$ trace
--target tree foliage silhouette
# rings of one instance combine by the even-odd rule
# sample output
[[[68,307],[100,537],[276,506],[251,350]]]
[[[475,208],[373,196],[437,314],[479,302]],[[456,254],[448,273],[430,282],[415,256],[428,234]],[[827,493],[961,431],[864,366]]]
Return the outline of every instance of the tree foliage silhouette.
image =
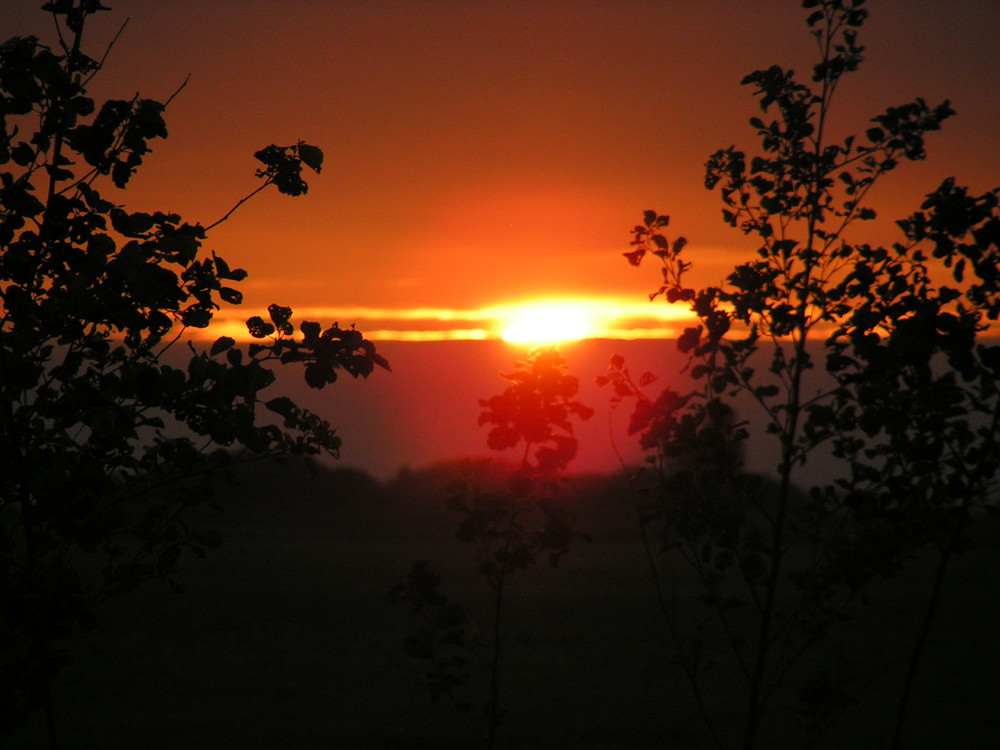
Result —
[[[484,710],[487,725],[481,732],[486,748],[496,747],[504,713],[501,700],[504,604],[512,574],[530,567],[543,555],[554,568],[576,537],[590,538],[574,528],[572,512],[556,502],[562,476],[578,450],[571,419],[589,420],[594,411],[577,400],[578,380],[566,371],[565,360],[554,346],[532,350],[526,362],[517,362],[513,372],[501,376],[511,384],[501,393],[481,402],[480,425],[492,425],[486,441],[492,450],[518,449],[522,452],[519,464],[499,487],[486,485],[482,478],[471,477],[454,485],[447,506],[462,517],[455,537],[479,550],[479,569],[492,598],[492,611],[485,637],[473,626],[464,609],[440,591],[440,575],[431,569],[427,560],[418,561],[390,593],[390,601],[404,601],[423,619],[405,643],[408,655],[428,662],[427,676],[434,702],[447,695],[464,714],[469,714],[473,703],[464,691],[476,667],[483,667],[488,675]]]
[[[932,107],[922,100],[890,108],[873,118],[863,135],[832,142],[828,134],[834,96],[843,77],[857,70],[863,58],[856,34],[868,15],[863,0],[805,0],[808,25],[820,52],[808,85],[777,65],[746,76],[764,115],[750,119],[761,145],[752,157],[733,147],[714,152],[706,164],[705,187],[720,190],[724,221],[757,241],[757,258],[736,266],[723,285],[698,289],[685,285],[684,239],[667,239],[668,216],[646,210],[625,257],[635,266],[651,255],[661,262],[663,283],[650,297],[689,304],[699,322],[677,340],[696,386],[686,394],[668,388],[655,397],[646,394],[652,375],[636,382],[618,357],[601,381],[636,404],[630,429],[654,453],[643,522],[660,524],[663,552],[688,559],[702,579],[707,612],[702,631],[691,636],[661,595],[677,658],[693,689],[718,747],[773,747],[776,735],[768,721],[784,711],[776,697],[781,686],[796,686],[807,732],[796,748],[815,739],[852,703],[866,678],[862,654],[817,672],[804,667],[810,651],[855,612],[872,580],[899,570],[913,551],[934,547],[940,559],[925,617],[910,657],[891,745],[900,748],[909,698],[950,556],[966,544],[963,533],[975,508],[995,507],[1000,413],[1000,346],[982,335],[1000,314],[1000,218],[997,189],[977,197],[948,179],[927,197],[919,211],[898,223],[903,236],[888,249],[850,241],[846,231],[876,215],[864,202],[876,180],[903,162],[923,159],[925,137],[953,113],[947,102]],[[739,471],[739,446],[755,424],[735,422],[734,398],[748,396],[781,452],[773,489]],[[746,685],[744,723],[738,736],[726,736],[701,685],[707,670],[727,663]],[[809,463],[821,448],[841,461],[845,478],[798,498],[793,481],[809,482]],[[710,625],[718,628],[731,653],[710,653],[702,633]],[[823,349],[825,360],[818,369],[811,340]]]
[[[94,625],[94,603],[170,572],[184,549],[202,556],[214,536],[189,524],[189,511],[205,501],[213,474],[236,457],[337,453],[341,441],[326,421],[284,397],[263,395],[276,379],[269,363],[303,364],[307,384],[320,389],[343,373],[364,377],[386,362],[358,331],[303,321],[296,337],[290,308],[271,305],[268,322],[256,316],[246,322],[256,342],[243,349],[227,336],[208,346],[169,351],[195,329],[206,329],[221,304],[241,304],[237,284],[248,275],[204,247],[208,228],[169,212],[132,212],[100,195],[106,181],[123,190],[151,151],[151,142],[167,136],[163,103],[139,97],[107,101],[97,109],[86,89],[103,64],[80,49],[85,27],[95,13],[108,9],[93,0],[58,1],[43,6],[55,21],[59,42],[53,49],[31,36],[13,38],[0,45],[0,339],[0,729],[13,730],[34,710],[44,708],[50,746],[57,744],[48,684],[65,661],[58,645],[75,629]],[[303,195],[309,188],[301,173],[322,170],[322,150],[300,141],[290,146],[271,145],[257,152],[259,191],[271,186],[288,195]]]

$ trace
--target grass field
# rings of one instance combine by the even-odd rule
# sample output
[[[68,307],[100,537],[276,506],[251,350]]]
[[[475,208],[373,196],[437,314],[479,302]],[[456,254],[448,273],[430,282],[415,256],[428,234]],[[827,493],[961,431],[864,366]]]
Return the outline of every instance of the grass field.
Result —
[[[55,698],[63,750],[242,748],[475,748],[476,726],[446,703],[432,704],[418,663],[406,656],[401,645],[410,622],[404,608],[387,605],[386,590],[418,559],[428,558],[443,575],[443,589],[474,612],[485,612],[484,590],[473,570],[471,550],[453,539],[455,520],[444,508],[443,479],[414,473],[384,490],[356,475],[286,471],[254,475],[238,491],[220,525],[226,543],[203,561],[187,560],[176,577],[189,587],[178,595],[159,581],[103,606],[98,629],[70,645],[74,663],[59,679]],[[711,747],[683,680],[671,666],[634,516],[625,497],[605,487],[581,500],[581,526],[594,533],[594,542],[575,545],[560,567],[538,566],[513,579],[509,601],[502,700],[508,711],[500,742],[504,748],[663,748],[682,750]],[[1000,547],[995,526],[984,528],[980,547],[956,560],[915,698],[909,750],[997,748],[1000,741]],[[852,624],[856,646],[885,656],[911,642],[924,582],[919,561],[911,573],[882,583],[864,620]],[[870,688],[821,748],[885,748],[900,675],[892,670]],[[733,679],[721,679],[710,688],[723,726],[735,722],[742,698]],[[677,606],[694,608],[692,581],[679,570],[671,583]],[[13,748],[43,747],[34,724],[14,740]],[[766,747],[791,747],[778,726]]]

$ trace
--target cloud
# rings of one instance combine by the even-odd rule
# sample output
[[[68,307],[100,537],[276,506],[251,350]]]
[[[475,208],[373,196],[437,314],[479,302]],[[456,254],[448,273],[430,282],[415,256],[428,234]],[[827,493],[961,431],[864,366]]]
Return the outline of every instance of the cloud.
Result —
[[[574,306],[580,309],[591,322],[587,337],[630,340],[674,338],[694,320],[685,306],[662,303],[642,303],[614,298],[572,298],[528,299],[507,304],[474,309],[419,307],[409,308],[359,307],[306,307],[294,309],[294,320],[315,320],[326,326],[336,322],[342,327],[354,326],[372,340],[432,341],[500,339],[504,329],[527,309],[550,305]],[[227,308],[217,312],[212,326],[200,337],[210,339],[225,335],[241,340],[249,340],[245,324],[246,319],[254,315],[267,316],[266,310]]]

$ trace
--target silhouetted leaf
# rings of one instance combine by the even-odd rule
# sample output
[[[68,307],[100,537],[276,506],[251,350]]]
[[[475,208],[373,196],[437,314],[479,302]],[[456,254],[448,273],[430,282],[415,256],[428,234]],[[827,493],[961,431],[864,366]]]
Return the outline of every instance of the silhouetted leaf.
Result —
[[[273,325],[264,321],[260,316],[253,316],[246,321],[248,332],[255,338],[263,338],[274,333],[275,329]]]
[[[233,338],[226,336],[221,336],[213,344],[210,351],[211,355],[215,356],[231,348],[235,345],[235,341]]]
[[[314,146],[304,143],[300,143],[298,147],[299,156],[305,164],[317,173],[321,172],[323,160],[323,154],[322,150]]]

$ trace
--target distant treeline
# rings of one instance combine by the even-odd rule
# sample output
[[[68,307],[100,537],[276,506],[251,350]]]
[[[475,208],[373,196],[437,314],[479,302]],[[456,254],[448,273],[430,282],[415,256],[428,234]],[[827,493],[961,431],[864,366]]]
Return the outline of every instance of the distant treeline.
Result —
[[[361,469],[324,464],[308,468],[299,461],[253,463],[229,469],[218,483],[218,515],[208,520],[219,526],[261,525],[276,528],[301,528],[334,536],[364,537],[371,535],[410,538],[419,533],[449,541],[453,537],[455,516],[447,510],[447,501],[456,483],[472,481],[484,488],[500,487],[515,467],[510,463],[479,458],[456,458],[418,467],[402,466],[393,477],[383,482]],[[639,540],[640,532],[636,505],[642,503],[642,467],[627,467],[617,472],[570,474],[563,479],[555,500],[575,512],[578,529],[592,535],[596,544],[603,540]],[[991,546],[1000,544],[1000,517],[981,517],[979,527],[969,535],[974,540]],[[806,501],[806,491],[796,491],[798,501]],[[767,477],[758,477],[765,486],[774,482]]]

